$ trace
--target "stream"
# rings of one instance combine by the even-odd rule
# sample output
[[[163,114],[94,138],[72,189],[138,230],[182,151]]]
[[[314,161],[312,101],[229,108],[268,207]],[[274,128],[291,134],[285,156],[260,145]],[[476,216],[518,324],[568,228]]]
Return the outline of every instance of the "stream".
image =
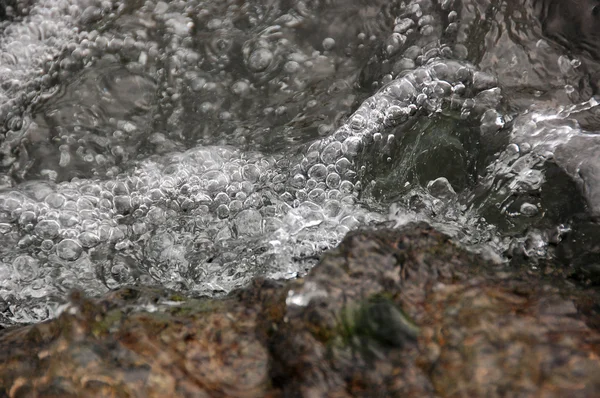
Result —
[[[163,286],[193,296],[221,296],[259,276],[285,280],[305,275],[324,251],[335,247],[349,231],[391,219],[398,227],[415,220],[426,221],[464,246],[508,267],[529,267],[535,273],[540,263],[572,268],[572,279],[585,285],[600,283],[600,134],[600,99],[597,95],[600,78],[600,6],[591,0],[577,6],[545,0],[194,0],[182,1],[8,0],[0,10],[0,326],[39,322],[57,316],[73,288],[95,297],[125,285]]]

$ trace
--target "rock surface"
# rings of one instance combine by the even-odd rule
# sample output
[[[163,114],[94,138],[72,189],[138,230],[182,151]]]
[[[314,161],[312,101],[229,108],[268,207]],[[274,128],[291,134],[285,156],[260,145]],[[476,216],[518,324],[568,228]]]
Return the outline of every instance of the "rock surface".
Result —
[[[309,397],[382,396],[489,396],[591,397],[600,395],[600,324],[598,291],[575,286],[553,270],[521,270],[493,264],[454,245],[446,236],[423,224],[350,233],[335,251],[328,252],[306,278],[286,283],[261,279],[223,299],[188,299],[173,293],[148,288],[126,287],[94,300],[73,293],[70,305],[53,321],[0,332],[0,396],[20,397],[39,396],[163,397],[168,396],[226,397],[303,396]]]

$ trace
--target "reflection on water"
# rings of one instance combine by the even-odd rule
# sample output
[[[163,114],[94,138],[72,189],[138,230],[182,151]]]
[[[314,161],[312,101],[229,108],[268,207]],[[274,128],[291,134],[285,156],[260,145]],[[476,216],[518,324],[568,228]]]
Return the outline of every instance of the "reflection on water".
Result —
[[[551,1],[370,1],[159,1],[133,2],[40,0],[29,8],[6,9],[1,40],[0,115],[5,131],[0,148],[0,308],[3,324],[38,321],[53,316],[69,289],[77,288],[96,295],[126,284],[160,284],[192,294],[220,295],[246,283],[256,274],[285,279],[306,273],[324,250],[335,246],[349,230],[391,217],[399,224],[415,219],[426,219],[465,244],[499,260],[532,265],[539,260],[572,263],[583,281],[595,279],[596,249],[581,244],[582,236],[598,236],[594,218],[600,210],[600,170],[596,164],[598,118],[596,46],[597,18],[593,4],[567,14]]]

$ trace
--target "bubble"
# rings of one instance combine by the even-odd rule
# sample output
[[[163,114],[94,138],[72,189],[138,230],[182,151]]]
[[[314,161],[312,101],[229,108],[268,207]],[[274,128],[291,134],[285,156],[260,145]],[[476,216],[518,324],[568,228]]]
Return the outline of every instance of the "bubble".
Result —
[[[386,111],[385,116],[388,121],[394,124],[404,121],[408,118],[409,114],[409,109],[405,108],[395,105],[391,105]]]
[[[121,255],[114,257],[111,265],[110,272],[111,276],[116,282],[120,284],[124,284],[128,282],[131,278],[131,270],[129,266],[126,258]],[[115,288],[119,286],[110,286],[108,287]]]
[[[59,235],[60,229],[60,225],[57,221],[51,220],[43,220],[38,222],[34,229],[36,235],[43,239],[52,239]]]
[[[295,188],[299,189],[304,187],[306,183],[306,178],[303,174],[297,173],[299,174],[294,175],[290,181],[290,185]]]
[[[37,218],[35,213],[31,211],[25,211],[20,215],[18,223],[22,225],[22,226],[26,226],[31,225],[34,223]]]
[[[118,181],[116,182],[115,182],[111,190],[113,195],[127,195],[130,193],[128,188],[126,184],[122,181]]]
[[[224,191],[228,184],[229,180],[223,172],[219,171],[209,171],[203,175],[202,178],[206,183],[206,190],[210,192],[215,192]]]
[[[61,167],[65,167],[70,164],[71,158],[71,157],[68,151],[69,151],[68,146],[64,145],[63,145],[59,148],[61,153],[59,162],[59,166]]]
[[[53,241],[49,239],[45,239],[40,243],[40,247],[43,251],[47,252],[51,251],[54,247],[54,243]]]
[[[54,193],[50,193],[47,197],[46,195],[45,201],[50,207],[55,208],[60,208],[64,204],[66,200],[64,196],[60,194]]]
[[[11,224],[7,223],[0,223],[0,234],[6,234],[10,232],[12,228]]]
[[[360,223],[354,216],[350,215],[345,217],[340,221],[341,226],[342,225],[345,226],[350,229],[355,229]]]
[[[224,192],[219,192],[215,197],[214,202],[220,204],[229,204],[231,200],[228,194]]]
[[[21,255],[16,258],[12,263],[14,271],[16,275],[15,276],[22,281],[31,281],[35,279],[38,273],[38,261],[32,257],[28,255]]]
[[[291,234],[296,234],[305,229],[308,228],[320,225],[324,220],[324,216],[320,207],[314,204],[307,202],[303,202],[298,208],[290,210],[283,219],[283,223]]]
[[[107,49],[108,51],[113,53],[117,53],[121,50],[123,46],[123,42],[122,40],[117,38],[113,38],[108,44]]]
[[[85,248],[92,248],[96,246],[100,243],[100,239],[95,233],[89,232],[83,232],[78,236],[78,240],[80,241],[82,246]]]
[[[329,51],[333,49],[335,45],[336,44],[334,39],[329,37],[323,40],[322,45],[325,51]]]
[[[238,236],[251,236],[256,235],[261,233],[262,229],[262,223],[263,219],[259,211],[252,209],[242,210],[235,218],[234,221],[234,225]]]
[[[308,195],[305,189],[300,189],[295,192],[295,194],[296,198],[300,201],[304,201],[307,200],[308,196]]]
[[[212,18],[206,25],[206,27],[210,30],[216,30],[222,27],[223,22],[221,19],[217,18]]]
[[[118,195],[120,196],[115,196],[113,200],[114,206],[116,210],[119,214],[124,214],[122,215],[128,214],[131,212],[132,208],[131,198],[128,196],[122,195]]]
[[[76,203],[77,204],[77,208],[79,211],[90,210],[94,209],[94,205],[92,203],[88,198],[82,197],[83,198],[79,198]]]
[[[435,197],[442,199],[449,199],[455,197],[456,193],[448,180],[444,177],[440,177],[432,181],[428,181],[427,188],[431,194]]]
[[[316,181],[323,181],[326,179],[327,175],[327,169],[325,165],[321,164],[316,164],[310,168],[308,172],[308,176]]]
[[[430,87],[431,95],[438,98],[445,97],[451,94],[452,92],[452,86],[448,83],[444,81],[435,81]]]
[[[539,210],[537,206],[533,204],[525,202],[521,205],[520,209],[520,213],[526,216],[530,217],[535,216],[538,212]]]
[[[81,187],[80,188],[79,190],[82,194],[91,196],[92,197],[98,197],[101,195],[102,189],[99,185],[93,184],[86,184]],[[47,202],[48,198],[46,198]],[[50,194],[53,195],[55,194]]]
[[[267,69],[272,62],[274,57],[271,51],[265,48],[258,48],[253,51],[248,58],[247,62],[248,68],[254,72],[261,72]]]
[[[408,29],[412,28],[415,24],[413,20],[409,18],[405,18],[397,20],[396,21],[394,28],[394,32],[401,33],[405,33],[409,30]]]
[[[235,199],[242,202],[246,200],[247,198],[247,194],[243,192],[237,192],[235,195]]]
[[[349,124],[350,128],[354,130],[361,130],[365,128],[366,122],[365,117],[357,113],[355,113],[351,118]]]
[[[338,173],[333,172],[328,174],[326,180],[327,187],[334,189],[338,188],[341,182],[341,178]]]
[[[119,226],[110,228],[109,235],[109,239],[112,243],[116,243],[120,241],[125,238],[127,229],[127,225],[121,225]],[[75,238],[75,236],[72,237]]]
[[[321,160],[326,164],[332,164],[341,156],[342,152],[342,144],[337,141],[333,141],[322,150],[321,155]]]
[[[57,253],[59,257],[65,260],[72,261],[77,260],[81,255],[83,250],[80,244],[76,241],[72,239],[63,239],[56,247]]]
[[[385,91],[392,97],[401,101],[411,101],[415,98],[417,94],[417,90],[411,82],[404,78],[390,84]]]
[[[248,197],[244,202],[244,208],[258,208],[262,207],[263,203],[263,201],[259,193],[253,193],[248,196]]]
[[[230,211],[227,205],[223,204],[222,204],[218,206],[216,212],[217,212],[217,216],[222,219],[227,218],[229,217]]]
[[[301,67],[299,63],[295,61],[289,61],[284,64],[284,68],[283,66],[285,72],[291,74],[295,73],[299,71]],[[307,104],[307,106],[310,106],[310,104]]]
[[[354,185],[349,181],[345,180],[340,184],[340,188],[339,189],[342,194],[348,194],[352,193],[354,189]]]
[[[241,97],[243,97],[247,96],[250,91],[250,85],[248,81],[244,80],[239,80],[232,85],[232,92],[237,95]]]
[[[141,235],[147,232],[148,228],[146,224],[141,222],[137,222],[132,225],[132,232],[136,235]],[[93,245],[96,237],[97,238],[99,243],[101,241],[100,240],[98,236],[94,234],[91,234],[95,236],[88,236],[82,237],[82,235],[78,236],[80,241],[84,247],[87,247],[87,245]],[[83,242],[82,240],[83,237]]]
[[[339,159],[336,163],[336,169],[338,173],[343,175],[344,174],[349,170],[352,168],[352,163],[346,158],[344,157]]]
[[[337,200],[333,199],[330,199],[324,204],[323,208],[324,214],[328,217],[332,217],[330,218],[336,217],[341,213],[342,209],[341,203]]]
[[[308,194],[308,199],[316,203],[321,203],[325,200],[326,196],[325,191],[321,188],[313,188]]]
[[[232,213],[236,213],[240,212],[243,208],[243,200],[245,200],[246,199],[244,194],[244,198],[240,200],[237,199],[230,202],[229,207],[230,212]]]
[[[258,181],[260,177],[260,170],[256,165],[252,164],[249,164],[242,167],[242,177],[247,181],[254,183]]]
[[[95,40],[96,48],[100,51],[101,51],[105,50],[108,46],[109,42],[107,38],[103,36],[98,36]]]
[[[406,42],[407,38],[405,35],[398,33],[393,33],[388,39],[387,41],[386,52],[388,56],[391,56],[398,52]]]
[[[462,95],[466,92],[466,87],[465,85],[461,83],[458,83],[454,85],[453,89],[452,89],[455,94]]]
[[[159,189],[151,189],[148,194],[149,198],[153,201],[160,201],[162,198],[163,200],[165,196],[163,191]]]

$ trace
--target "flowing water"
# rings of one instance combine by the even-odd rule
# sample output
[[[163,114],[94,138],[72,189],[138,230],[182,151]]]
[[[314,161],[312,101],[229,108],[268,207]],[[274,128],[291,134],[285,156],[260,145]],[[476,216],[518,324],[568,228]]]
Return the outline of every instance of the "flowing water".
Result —
[[[334,247],[349,230],[382,221],[426,220],[468,247],[508,266],[525,265],[535,272],[540,262],[573,268],[573,277],[586,284],[600,280],[600,231],[595,218],[600,214],[600,108],[597,101],[599,8],[592,0],[568,8],[547,0],[218,0],[161,1],[13,0],[0,8],[0,162],[0,325],[40,321],[55,316],[72,288],[94,296],[128,284],[159,285],[194,295],[222,295],[260,275],[276,278],[300,277],[315,264],[322,251]]]

